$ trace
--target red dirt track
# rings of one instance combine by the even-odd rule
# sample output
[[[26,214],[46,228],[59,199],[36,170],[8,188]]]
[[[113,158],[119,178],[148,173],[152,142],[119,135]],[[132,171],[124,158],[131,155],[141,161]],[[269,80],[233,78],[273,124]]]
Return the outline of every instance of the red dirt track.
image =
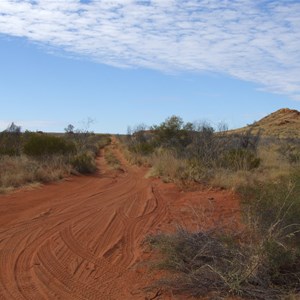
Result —
[[[114,149],[122,163],[123,171],[111,171],[101,155],[98,159],[99,172],[93,176],[73,176],[63,182],[47,185],[31,190],[20,190],[8,195],[0,196],[0,298],[9,300],[18,299],[100,299],[107,300],[152,299],[157,291],[146,292],[144,288],[152,282],[155,276],[143,265],[146,255],[141,244],[146,235],[161,230],[174,230],[176,224],[181,223],[195,229],[200,223],[199,214],[208,215],[210,221],[223,219],[228,222],[238,216],[238,203],[230,191],[214,191],[182,192],[172,184],[166,184],[157,179],[144,179],[146,170],[127,164],[118,150]],[[182,299],[182,298],[164,294],[154,299]]]

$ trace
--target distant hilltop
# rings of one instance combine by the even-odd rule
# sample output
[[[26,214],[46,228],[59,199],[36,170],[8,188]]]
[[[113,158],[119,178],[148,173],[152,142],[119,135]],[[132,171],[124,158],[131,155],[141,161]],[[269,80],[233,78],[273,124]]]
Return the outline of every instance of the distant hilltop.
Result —
[[[231,131],[234,133],[239,133],[252,128],[254,134],[260,130],[263,136],[269,136],[283,138],[300,138],[300,111],[294,110],[288,108],[284,108],[276,111],[268,115],[260,120],[255,122],[252,124],[242,128]]]

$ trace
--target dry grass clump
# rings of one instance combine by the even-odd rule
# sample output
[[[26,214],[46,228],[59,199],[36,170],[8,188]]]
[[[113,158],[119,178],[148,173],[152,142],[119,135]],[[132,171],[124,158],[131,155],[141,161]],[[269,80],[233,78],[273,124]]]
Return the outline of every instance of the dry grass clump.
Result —
[[[105,152],[104,157],[107,163],[111,168],[116,170],[121,168],[121,164],[117,157],[116,156],[112,151],[111,149],[106,149]]]
[[[141,154],[135,153],[137,154],[132,154],[130,151],[126,150],[127,151],[123,151],[124,155],[128,162],[134,165],[140,166],[151,167],[153,163],[152,158],[152,156],[145,156]]]
[[[180,158],[174,151],[166,149],[158,149],[152,154],[145,157],[141,157],[140,161],[152,167],[147,175],[160,177],[166,181],[183,182],[188,185],[188,182],[198,182],[209,186],[226,188],[236,190],[240,187],[245,185],[254,186],[260,182],[262,184],[265,182],[273,182],[289,175],[294,170],[297,165],[291,163],[286,159],[284,159],[278,150],[278,146],[271,144],[258,146],[257,152],[260,159],[259,167],[251,168],[245,167],[248,163],[242,160],[233,160],[231,166],[226,162],[227,167],[221,164],[216,164],[209,167],[199,161],[192,159]],[[254,164],[258,163],[255,157]]]
[[[246,186],[251,186],[253,187],[259,184],[263,184],[267,182],[275,182],[290,175],[293,171],[297,165],[292,165],[287,159],[283,157],[279,150],[280,146],[280,141],[277,141],[277,144],[273,143],[267,144],[262,144],[258,146],[257,150],[257,154],[260,158],[260,163],[259,167],[251,170],[239,170],[233,171],[229,169],[219,168],[215,170],[210,182],[211,186],[221,187],[229,189],[237,190],[241,187]]]
[[[0,188],[2,192],[3,192],[11,188],[19,187],[29,183],[33,183],[38,182],[45,183],[58,180],[70,174],[71,170],[70,165],[66,163],[65,159],[62,157],[57,157],[40,161],[36,160],[24,155],[19,156],[15,156],[11,157],[7,156],[0,156],[0,167],[1,171],[0,176]]]
[[[127,144],[128,139],[124,136],[117,136],[120,142],[118,145],[119,148],[122,152],[124,156],[129,163],[134,165],[151,167],[152,165],[152,157],[150,156],[146,156],[142,154],[138,153],[134,153],[129,150]]]
[[[166,182],[170,182],[174,181],[183,180],[186,176],[186,163],[184,160],[178,159],[173,151],[162,149],[158,149],[151,157],[151,168],[149,172],[148,171],[148,176],[160,177]]]
[[[209,182],[210,185],[214,187],[219,187],[229,189],[236,190],[240,187],[245,185],[249,185],[253,186],[253,185],[257,184],[258,172],[248,171],[242,171],[244,170],[234,172],[224,169],[218,169],[217,171],[216,169],[213,176]]]

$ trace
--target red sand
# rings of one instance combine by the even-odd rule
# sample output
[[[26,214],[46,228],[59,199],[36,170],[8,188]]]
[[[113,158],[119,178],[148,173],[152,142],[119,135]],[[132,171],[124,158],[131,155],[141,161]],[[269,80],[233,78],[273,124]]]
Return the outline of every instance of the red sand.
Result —
[[[117,300],[154,299],[158,291],[146,292],[144,288],[152,283],[156,275],[145,267],[142,262],[149,255],[143,251],[141,243],[147,234],[162,231],[172,231],[178,223],[194,229],[205,226],[210,226],[216,222],[234,222],[239,215],[238,202],[229,191],[212,191],[183,192],[173,184],[166,184],[157,179],[145,179],[145,169],[128,165],[116,148],[115,152],[121,160],[124,172],[110,171],[101,155],[98,159],[99,173],[93,176],[73,176],[62,182],[48,185],[32,190],[20,190],[8,195],[0,196],[0,299],[90,299]],[[185,299],[181,296],[173,296],[164,293],[155,299]]]

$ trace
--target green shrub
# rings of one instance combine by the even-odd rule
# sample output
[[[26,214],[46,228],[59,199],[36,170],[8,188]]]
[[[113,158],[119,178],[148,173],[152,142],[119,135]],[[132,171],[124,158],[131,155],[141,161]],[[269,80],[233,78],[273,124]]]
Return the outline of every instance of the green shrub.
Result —
[[[42,134],[32,134],[24,144],[24,153],[27,155],[37,157],[48,155],[55,155],[59,154],[64,155],[75,153],[76,149],[74,143],[66,140],[60,137],[53,136]]]
[[[74,169],[80,173],[86,174],[89,173],[94,173],[96,170],[97,169],[94,158],[91,154],[85,152],[77,155],[71,160],[71,163]]]
[[[173,115],[165,120],[165,121],[158,126],[153,126],[152,130],[153,130],[156,139],[159,145],[163,145],[167,147],[177,147],[186,146],[190,143],[188,131],[192,130],[192,126],[187,125],[187,127],[185,126],[183,121],[181,117]]]
[[[0,155],[6,156],[5,155],[11,156],[15,156],[20,155],[20,153],[18,149],[14,148],[7,147],[3,146],[1,146],[0,149]]]
[[[10,127],[6,130],[0,133],[0,155],[6,155],[13,156],[20,155],[21,153],[21,146],[22,142],[21,135],[20,127],[16,126],[13,122]]]
[[[180,179],[185,184],[192,181],[202,182],[206,184],[215,177],[214,176],[221,168],[234,171],[249,171],[259,167],[261,161],[257,154],[257,149],[260,138],[259,132],[254,135],[251,129],[243,134],[227,134],[223,131],[224,127],[220,127],[220,132],[215,132],[214,128],[205,122],[201,123],[184,123],[180,117],[176,116],[171,116],[159,125],[155,125],[146,130],[146,126],[138,126],[132,135],[130,130],[124,142],[131,153],[131,157],[136,157],[132,161],[141,162],[144,158],[158,161],[157,156],[157,152],[161,149],[172,151],[176,160],[181,166],[175,173],[173,167],[171,174],[166,175],[171,180],[175,180]],[[167,174],[164,170],[160,168],[159,172],[154,173]],[[177,178],[171,178],[174,174]]]

